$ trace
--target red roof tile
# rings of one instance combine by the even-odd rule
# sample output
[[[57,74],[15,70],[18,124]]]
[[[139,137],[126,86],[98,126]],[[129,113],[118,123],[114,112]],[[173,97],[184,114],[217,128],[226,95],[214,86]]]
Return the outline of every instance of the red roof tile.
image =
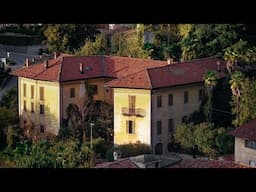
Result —
[[[220,62],[222,71],[225,67],[225,64],[223,60],[216,58],[211,57],[213,58],[205,58],[192,60],[190,61],[177,63],[161,67],[149,69],[148,70],[149,77],[151,81],[152,88],[156,88],[173,86],[201,82],[203,81],[203,76],[208,70],[217,71],[217,62]],[[217,74],[219,78],[224,77],[224,73],[222,72],[218,72]]]
[[[122,159],[112,162],[101,163],[96,165],[95,168],[137,168],[137,166],[129,159]]]
[[[252,120],[245,124],[237,128],[233,131],[232,130],[231,135],[241,138],[246,139],[252,140],[256,141],[256,119],[254,120]]]
[[[197,59],[185,62],[176,63],[174,64],[166,65],[166,63],[159,67],[154,66],[150,67],[142,67],[143,72],[137,73],[138,77],[134,77],[137,75],[131,75],[123,76],[114,81],[110,81],[107,85],[111,87],[137,88],[141,88],[150,89],[165,87],[181,85],[195,83],[203,81],[203,76],[208,70],[217,71],[217,62],[220,62],[221,67],[222,71],[225,67],[225,64],[223,60],[216,58],[212,57],[208,58]],[[220,78],[224,77],[225,75],[223,72],[217,72],[217,76]]]
[[[44,63],[35,64],[28,67],[24,67],[11,73],[14,75],[34,79],[50,81],[67,81],[83,79],[102,77],[117,78],[123,78],[128,76],[132,74],[139,73],[143,69],[154,67],[162,66],[168,64],[164,61],[158,61],[146,59],[130,58],[126,57],[110,56],[75,56],[63,57],[58,57],[56,60],[49,60],[49,67],[46,69],[44,69]],[[80,73],[79,69],[82,62],[83,68],[83,73]],[[146,82],[140,82],[142,87],[148,84],[147,79]]]
[[[199,159],[196,159],[192,160],[183,160],[177,164],[168,167],[171,168],[250,168],[247,166],[241,165],[236,163],[232,161],[218,160],[207,160]]]

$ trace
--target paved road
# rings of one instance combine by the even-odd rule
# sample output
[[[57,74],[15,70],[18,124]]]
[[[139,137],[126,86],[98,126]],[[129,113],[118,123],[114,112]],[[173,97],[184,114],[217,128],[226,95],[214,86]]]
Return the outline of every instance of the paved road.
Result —
[[[12,71],[17,70],[15,69],[21,68],[24,64],[26,58],[34,58],[39,56],[37,55],[32,55],[21,53],[14,52],[10,52],[9,57],[9,59],[13,60],[18,64],[11,66],[10,66]],[[13,87],[17,86],[17,77],[11,77],[2,90],[0,87],[0,99],[5,92]],[[0,55],[1,59],[2,57],[6,58],[7,56],[7,52],[3,50],[0,50]]]

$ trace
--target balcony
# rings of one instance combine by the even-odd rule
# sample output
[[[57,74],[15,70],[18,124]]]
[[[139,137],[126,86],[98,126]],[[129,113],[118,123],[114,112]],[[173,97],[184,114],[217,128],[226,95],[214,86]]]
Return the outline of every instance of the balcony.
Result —
[[[145,110],[140,108],[132,108],[122,107],[122,115],[127,116],[131,116],[144,117],[145,115]]]

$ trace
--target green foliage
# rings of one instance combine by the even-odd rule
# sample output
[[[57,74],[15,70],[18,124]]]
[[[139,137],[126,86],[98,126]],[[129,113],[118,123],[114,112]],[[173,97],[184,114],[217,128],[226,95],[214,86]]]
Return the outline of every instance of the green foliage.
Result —
[[[7,130],[7,142],[8,146],[13,147],[22,139],[23,139],[23,129],[22,129],[18,126],[9,126]]]
[[[207,93],[207,102],[205,103],[204,110],[207,121],[210,122],[212,121],[212,113],[213,97],[213,88],[216,86],[217,82],[217,76],[215,72],[213,71],[209,71],[204,74],[203,79],[206,87]]]
[[[18,104],[17,99],[18,95],[17,97],[17,87],[15,87],[10,89],[2,96],[2,97],[0,101],[0,107],[5,107],[9,109],[13,109],[13,111],[17,111]]]
[[[217,129],[215,128],[213,123],[207,123],[205,122],[195,125],[191,123],[187,124],[181,124],[177,129],[174,135],[175,142],[178,143],[184,148],[193,152],[195,148],[200,153],[205,154],[211,157],[216,157],[217,154],[226,154],[231,152],[232,150],[233,143],[232,139],[228,134],[229,130],[225,130],[224,128]]]
[[[148,145],[146,144],[140,143],[137,143],[133,144],[128,144],[120,145],[114,149],[117,150],[121,152],[121,157],[123,158],[127,157],[140,155],[143,154],[148,154],[150,153],[150,149]]]
[[[54,51],[63,52],[74,52],[81,47],[85,39],[90,39],[95,37],[93,36],[97,33],[95,25],[87,24],[51,24],[53,25],[48,25],[47,29],[43,32],[47,40],[46,41],[47,46],[50,52],[56,52]]]
[[[106,54],[107,48],[107,40],[104,34],[97,34],[96,37],[95,42],[90,41],[90,39],[86,39],[84,46],[82,46],[80,52],[79,50],[78,54],[83,56],[98,55],[102,55]]]
[[[111,50],[112,54],[115,54],[121,56],[126,56],[138,58],[148,58],[150,55],[150,51],[143,49],[142,38],[142,36],[134,30],[132,30],[128,32],[117,33],[113,35],[111,39],[112,45]]]
[[[194,135],[195,127],[193,123],[190,123],[186,124],[181,124],[176,130],[174,134],[174,138],[177,143],[180,143],[181,146],[185,148],[190,149],[194,146],[195,146],[195,140]]]
[[[16,117],[14,113],[9,109],[8,109],[5,107],[0,107],[0,120],[1,124],[0,125],[0,129],[4,129],[8,127],[7,126],[14,124],[16,121]]]
[[[221,154],[226,155],[224,154],[229,154],[233,153],[234,149],[234,137],[229,134],[229,132],[232,130],[229,128],[227,129],[222,127],[217,130],[218,134],[218,135],[215,139],[216,145],[219,152]]]
[[[244,25],[238,24],[233,25],[227,24],[194,24],[187,29],[189,30],[184,30],[185,32],[181,35],[182,39],[179,43],[181,47],[182,51],[182,60],[189,60],[197,58],[207,57],[216,55],[223,56],[227,48],[228,48],[238,42],[243,35],[244,31],[246,30]]]
[[[215,144],[216,130],[214,129],[214,125],[211,123],[202,123],[195,126],[196,127],[194,133],[195,143],[199,151],[212,157],[214,157],[215,156],[217,152],[215,149]]]
[[[14,150],[9,152],[15,161],[17,167],[26,168],[68,168],[91,167],[93,164],[93,152],[86,146],[82,144],[77,140],[71,139],[63,141],[43,141],[36,143],[32,143],[28,141],[24,141],[23,143],[18,144]]]

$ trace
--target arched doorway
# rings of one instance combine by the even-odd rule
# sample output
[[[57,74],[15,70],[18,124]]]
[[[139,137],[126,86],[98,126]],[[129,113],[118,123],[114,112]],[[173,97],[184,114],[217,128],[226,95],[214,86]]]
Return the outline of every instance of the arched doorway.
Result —
[[[155,154],[159,155],[163,154],[163,144],[161,143],[159,143],[155,145]]]

